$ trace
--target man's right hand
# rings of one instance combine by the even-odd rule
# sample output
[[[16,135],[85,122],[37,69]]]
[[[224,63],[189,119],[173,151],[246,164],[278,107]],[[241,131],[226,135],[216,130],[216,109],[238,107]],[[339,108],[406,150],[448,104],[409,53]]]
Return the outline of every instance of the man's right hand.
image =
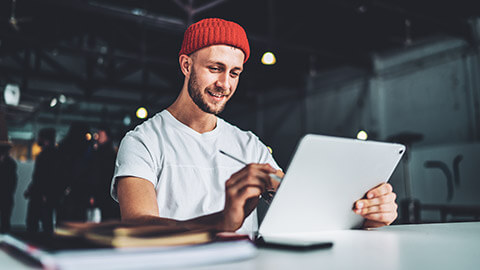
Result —
[[[221,211],[183,221],[168,218],[160,217],[156,196],[155,187],[150,181],[135,177],[123,177],[117,180],[117,190],[121,213],[122,221],[135,223],[164,225],[181,227],[192,230],[199,230],[204,229],[222,231],[235,231],[241,227],[245,219],[256,207],[261,193],[270,189],[276,189],[279,183],[271,179],[269,173],[275,173],[282,178],[283,172],[274,170],[270,165],[264,164],[250,164],[230,177],[226,182],[225,187],[226,191],[225,208]]]
[[[274,173],[277,171],[268,164],[249,164],[241,170],[234,174],[226,181],[225,186],[226,190],[225,207],[222,213],[221,231],[235,231],[241,227],[245,219],[257,206],[260,195],[267,190],[274,189],[275,185],[269,175],[270,173]]]

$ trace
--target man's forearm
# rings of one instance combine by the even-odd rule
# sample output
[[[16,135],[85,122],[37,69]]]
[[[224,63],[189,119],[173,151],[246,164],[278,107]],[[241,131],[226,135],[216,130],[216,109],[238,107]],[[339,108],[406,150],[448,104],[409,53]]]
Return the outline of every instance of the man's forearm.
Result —
[[[148,215],[136,217],[137,218],[123,219],[122,221],[129,223],[143,224],[154,225],[175,226],[180,228],[184,228],[190,230],[203,230],[201,229],[210,230],[223,231],[230,230],[224,225],[223,213],[222,211],[198,217],[188,220],[178,220],[160,217],[158,216]]]

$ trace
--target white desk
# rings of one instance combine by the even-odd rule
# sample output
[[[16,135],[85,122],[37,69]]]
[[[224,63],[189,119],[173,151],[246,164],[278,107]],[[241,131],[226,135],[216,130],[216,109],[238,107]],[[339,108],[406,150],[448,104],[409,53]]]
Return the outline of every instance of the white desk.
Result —
[[[391,226],[369,231],[347,231],[337,234],[333,248],[305,252],[293,251],[286,251],[267,249],[259,249],[258,254],[255,258],[248,260],[226,264],[211,265],[194,268],[199,270],[214,269],[334,269],[437,269],[480,269],[480,222],[469,222],[467,223],[456,223]],[[0,250],[0,269],[30,269],[4,252]]]

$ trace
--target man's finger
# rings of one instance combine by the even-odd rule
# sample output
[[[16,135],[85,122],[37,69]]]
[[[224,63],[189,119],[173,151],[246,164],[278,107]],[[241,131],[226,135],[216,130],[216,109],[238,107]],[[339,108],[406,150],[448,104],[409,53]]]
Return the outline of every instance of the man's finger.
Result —
[[[230,194],[236,195],[238,192],[246,187],[251,186],[258,187],[262,192],[270,188],[270,185],[268,181],[269,180],[269,176],[265,174],[260,173],[257,175],[247,175],[240,180],[237,181],[232,184],[226,184],[227,190]],[[232,180],[228,180],[227,182],[231,181]]]
[[[269,175],[261,171],[255,170],[246,170],[238,173],[233,176],[228,180],[227,180],[225,184],[227,188],[232,188],[239,185],[245,185],[244,181],[245,182],[251,183],[253,181],[257,180],[263,182],[266,186],[270,186],[271,185],[271,181]]]
[[[389,204],[384,204],[376,205],[369,207],[359,209],[355,209],[355,213],[362,215],[377,213],[396,212],[398,207],[396,203],[387,203]]]
[[[373,198],[382,196],[392,192],[393,191],[393,187],[388,183],[383,183],[367,192],[366,196],[368,200]]]
[[[366,208],[377,205],[386,204],[394,202],[396,198],[396,194],[392,192],[392,193],[387,194],[379,197],[376,197],[372,199],[364,199],[358,200],[355,204],[355,208],[357,209],[361,209]]]
[[[253,184],[260,183],[266,189],[271,189],[272,187],[272,181],[269,175],[269,174],[266,173],[262,171],[256,171],[246,176],[246,180],[244,180],[238,183],[240,185],[244,184],[242,183],[249,184]]]
[[[227,182],[226,185],[229,186],[235,185],[238,182],[250,175],[257,176],[264,181],[265,181],[268,187],[272,187],[271,178],[269,177],[265,177],[266,174],[267,176],[271,173],[277,171],[268,164],[249,164],[239,171],[233,174]]]
[[[262,190],[260,187],[256,186],[248,186],[238,191],[237,195],[238,197],[237,198],[245,202],[249,199],[254,198],[259,198],[259,197],[261,194]]]

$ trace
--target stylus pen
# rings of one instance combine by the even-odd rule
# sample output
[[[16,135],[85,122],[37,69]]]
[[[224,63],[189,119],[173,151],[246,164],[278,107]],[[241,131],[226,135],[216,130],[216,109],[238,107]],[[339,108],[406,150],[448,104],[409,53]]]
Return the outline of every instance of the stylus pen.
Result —
[[[219,150],[220,153],[244,165],[249,165],[246,162],[236,157],[221,150]],[[282,178],[272,173],[270,173],[269,176],[275,180],[281,182]]]
[[[269,205],[270,205],[273,199],[274,194],[275,196],[275,191],[273,190],[268,190],[263,193],[262,192],[261,198]],[[222,154],[244,165],[248,165],[247,163],[240,159],[225,152],[221,150],[219,150],[221,154]],[[278,176],[272,173],[270,173],[269,176],[274,179],[280,182],[282,179]]]

